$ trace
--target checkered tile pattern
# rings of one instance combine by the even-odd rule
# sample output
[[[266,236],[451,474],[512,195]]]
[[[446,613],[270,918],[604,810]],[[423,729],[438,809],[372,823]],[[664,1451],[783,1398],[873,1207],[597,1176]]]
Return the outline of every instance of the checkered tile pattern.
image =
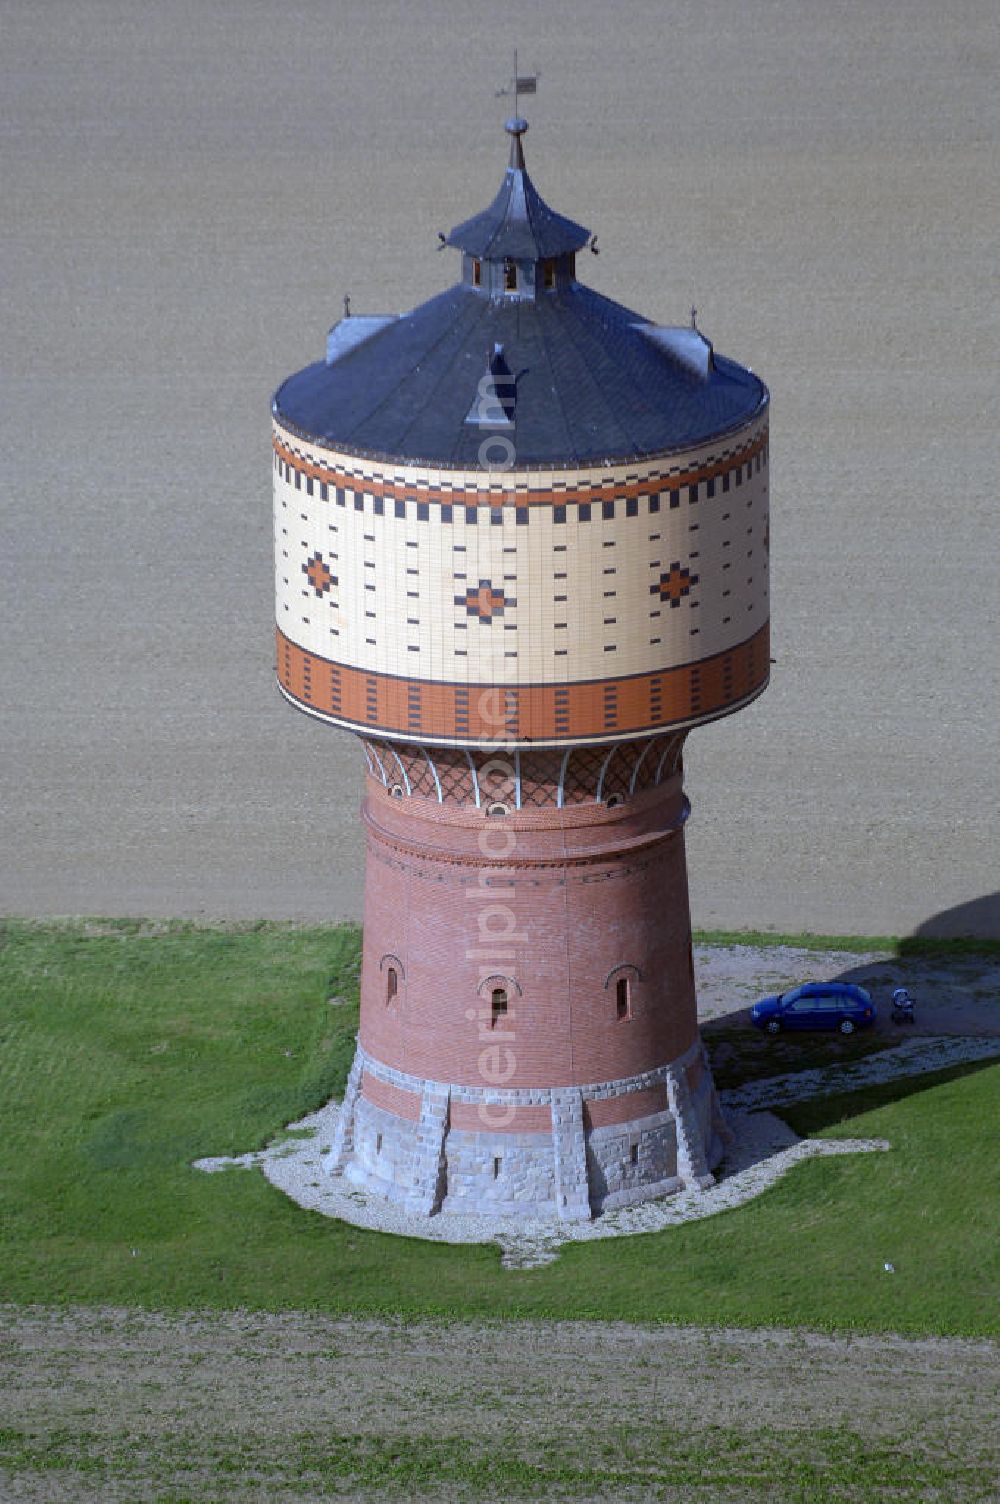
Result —
[[[480,579],[477,587],[470,587],[462,594],[455,596],[455,605],[465,608],[467,615],[486,625],[504,616],[505,610],[516,605],[516,600],[506,595],[502,588],[494,587],[489,579]]]
[[[336,578],[331,572],[322,555],[318,552],[314,552],[302,566],[302,571],[306,576],[317,597],[321,597],[330,591],[332,585],[337,583]]]
[[[698,583],[699,576],[687,567],[683,567],[678,559],[671,563],[668,571],[660,573],[659,579],[650,586],[650,594],[656,596],[660,601],[669,602],[670,607],[679,608],[682,600],[689,596],[693,587]]]

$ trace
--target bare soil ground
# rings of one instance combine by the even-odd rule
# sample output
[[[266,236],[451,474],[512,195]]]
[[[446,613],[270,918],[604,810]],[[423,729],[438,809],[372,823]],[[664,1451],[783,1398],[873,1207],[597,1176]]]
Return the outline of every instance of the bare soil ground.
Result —
[[[361,894],[360,755],[352,739],[292,713],[274,690],[268,400],[280,379],[319,357],[346,291],[356,312],[406,310],[454,280],[453,256],[436,254],[437,235],[490,201],[506,163],[502,87],[513,46],[543,80],[529,108],[528,166],[549,202],[598,232],[602,253],[579,268],[589,285],[658,321],[686,323],[692,303],[717,348],[757,369],[771,386],[773,685],[756,706],[691,736],[687,755],[692,906],[699,926],[899,935],[968,904],[951,923],[997,934],[995,769],[999,655],[982,649],[995,632],[996,350],[998,43],[995,1],[774,0],[766,5],[507,0],[499,46],[496,6],[448,0],[422,6],[169,0],[141,8],[122,0],[52,0],[3,6],[5,312],[0,502],[9,588],[0,594],[4,717],[0,727],[0,912],[358,918]]]
[[[789,1473],[781,1498],[869,1498],[866,1468],[891,1469],[897,1498],[988,1499],[998,1485],[995,1417],[1000,1390],[997,1346],[983,1341],[837,1337],[775,1330],[757,1332],[585,1324],[448,1325],[329,1319],[307,1314],[152,1315],[118,1310],[2,1309],[4,1378],[3,1501],[227,1500],[349,1498],[526,1496],[512,1459],[538,1475],[527,1483],[527,1497],[753,1499],[774,1473],[764,1454],[779,1448],[786,1468],[796,1461],[806,1493]],[[737,1480],[723,1459],[727,1449],[746,1472]],[[463,1446],[457,1462],[448,1447],[457,1437]]]

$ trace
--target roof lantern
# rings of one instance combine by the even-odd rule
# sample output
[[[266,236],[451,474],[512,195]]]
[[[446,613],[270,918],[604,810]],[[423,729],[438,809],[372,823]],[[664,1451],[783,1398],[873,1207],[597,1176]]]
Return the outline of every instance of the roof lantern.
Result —
[[[552,210],[537,191],[525,167],[522,139],[529,125],[521,116],[507,120],[505,128],[511,138],[510,161],[499,191],[489,207],[455,227],[446,238],[446,243],[484,260],[540,261],[576,252],[591,240],[591,231]]]

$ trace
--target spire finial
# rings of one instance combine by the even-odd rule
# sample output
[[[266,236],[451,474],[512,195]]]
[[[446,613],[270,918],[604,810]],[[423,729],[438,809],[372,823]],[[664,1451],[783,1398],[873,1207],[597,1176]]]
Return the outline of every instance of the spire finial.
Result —
[[[516,115],[505,122],[505,129],[512,139],[509,167],[516,170],[525,170],[525,163],[521,138],[528,128],[528,122],[522,117]]]

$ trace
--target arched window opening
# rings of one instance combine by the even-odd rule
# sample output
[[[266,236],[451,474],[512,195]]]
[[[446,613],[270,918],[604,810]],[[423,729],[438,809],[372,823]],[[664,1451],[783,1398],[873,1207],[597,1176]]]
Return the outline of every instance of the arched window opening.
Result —
[[[487,805],[487,815],[491,817],[502,817],[510,814],[510,809],[508,805],[501,801],[496,801]]]
[[[398,992],[398,975],[395,967],[389,967],[386,974],[386,1004],[389,1005],[395,1000]]]
[[[507,991],[502,988],[493,988],[491,998],[491,1027],[495,1028],[499,1020],[505,1017],[508,1011],[508,998]]]
[[[620,806],[624,801],[624,796],[618,793],[613,793],[606,798],[606,807],[613,808]]]
[[[516,263],[509,259],[504,262],[504,285],[505,291],[511,292],[517,290],[517,270]]]
[[[400,799],[404,797],[404,790],[401,784],[396,783],[390,786],[389,792],[392,797]]]
[[[631,983],[629,977],[620,977],[616,984],[616,1011],[618,1020],[628,1019],[631,1015]]]

